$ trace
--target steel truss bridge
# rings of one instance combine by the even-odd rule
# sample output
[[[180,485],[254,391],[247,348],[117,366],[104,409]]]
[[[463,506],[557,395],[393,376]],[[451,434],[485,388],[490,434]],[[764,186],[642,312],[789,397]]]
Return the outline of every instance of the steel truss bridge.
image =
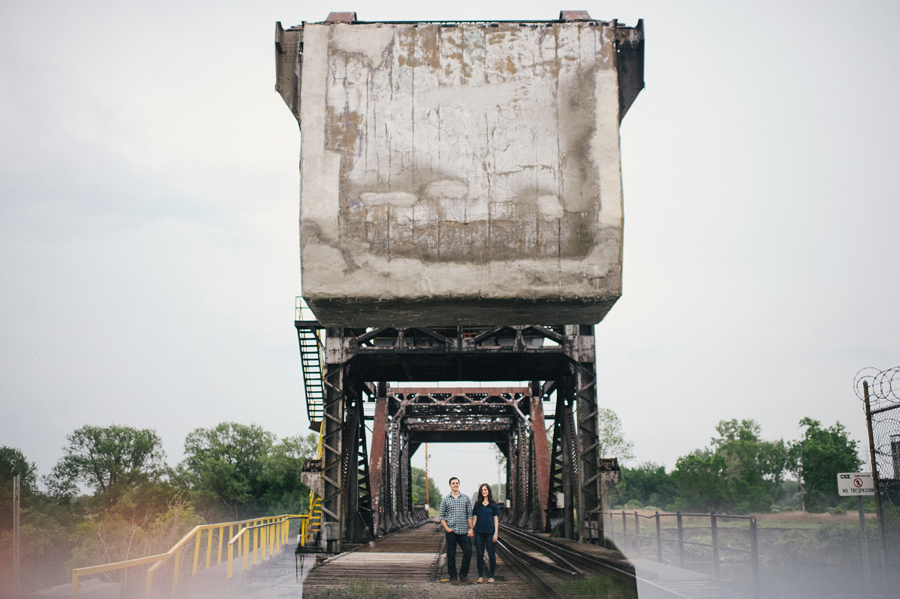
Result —
[[[411,458],[420,445],[427,442],[483,442],[496,444],[506,457],[508,501],[504,522],[585,542],[599,543],[603,540],[602,492],[619,481],[619,468],[615,459],[601,459],[598,429],[594,326],[588,325],[467,327],[357,328],[324,327],[315,320],[304,319],[299,299],[295,324],[299,340],[310,424],[321,433],[321,459],[309,461],[304,477],[321,502],[323,544],[328,551],[340,551],[345,544],[361,543],[410,524],[424,513],[412,500]],[[425,381],[529,381],[528,386],[503,388],[390,387],[388,381],[407,384]],[[371,444],[367,439],[366,421],[373,422]],[[554,423],[548,443],[546,419]]]

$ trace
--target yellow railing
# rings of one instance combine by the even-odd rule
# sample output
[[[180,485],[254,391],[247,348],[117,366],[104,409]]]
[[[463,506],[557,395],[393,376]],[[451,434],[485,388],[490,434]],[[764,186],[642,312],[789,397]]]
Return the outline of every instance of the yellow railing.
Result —
[[[101,565],[72,569],[72,598],[77,599],[80,579],[89,575],[129,568],[153,563],[146,573],[145,595],[149,596],[152,587],[153,577],[169,559],[174,557],[172,592],[176,592],[179,581],[179,571],[182,559],[182,548],[194,539],[192,575],[196,575],[200,562],[200,552],[204,530],[206,535],[205,568],[211,567],[213,540],[217,538],[217,564],[221,564],[226,530],[228,536],[227,577],[232,579],[235,545],[238,558],[243,558],[243,571],[248,570],[251,551],[253,566],[280,551],[288,541],[290,520],[300,519],[300,544],[305,545],[309,532],[309,515],[285,515],[232,522],[196,526],[166,553]]]

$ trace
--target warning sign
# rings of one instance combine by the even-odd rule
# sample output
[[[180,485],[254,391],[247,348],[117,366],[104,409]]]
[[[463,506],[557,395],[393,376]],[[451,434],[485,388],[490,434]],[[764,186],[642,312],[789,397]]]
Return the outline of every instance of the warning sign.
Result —
[[[837,475],[838,485],[838,491],[840,496],[849,496],[874,495],[875,491],[872,473],[868,472],[865,473],[840,473]]]

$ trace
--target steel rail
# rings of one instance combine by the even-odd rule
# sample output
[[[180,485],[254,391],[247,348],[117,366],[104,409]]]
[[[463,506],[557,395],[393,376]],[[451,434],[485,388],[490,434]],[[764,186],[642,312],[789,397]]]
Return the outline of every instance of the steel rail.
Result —
[[[561,555],[550,546],[542,546],[538,548],[554,561],[565,569],[570,569],[582,578],[585,573],[582,569],[573,564],[572,562]],[[531,542],[531,537],[525,537],[521,536],[521,531],[514,528],[509,527],[505,529],[505,533],[510,535],[534,547],[534,543]]]
[[[561,544],[553,542],[515,528],[507,524],[499,524],[503,532],[543,552],[560,554],[570,561],[601,574],[607,574],[621,581],[632,583],[636,586],[639,581],[644,588],[652,589],[654,596],[678,599],[690,599],[689,597],[641,577],[637,576],[632,566],[623,568],[624,564],[572,549]]]
[[[560,566],[554,558],[555,563],[546,561],[532,555],[520,549],[514,545],[509,544],[505,547],[514,553],[517,557],[530,564],[565,578],[572,579],[584,578],[584,572],[577,568]]]
[[[446,544],[446,537],[443,537],[433,566],[429,582],[434,582],[437,577],[440,570],[441,558],[445,550]]]
[[[525,561],[513,553],[508,545],[499,539],[495,544],[500,551],[505,562],[511,566],[543,591],[545,597],[551,597],[557,599],[570,599],[558,589],[532,569],[528,567]]]

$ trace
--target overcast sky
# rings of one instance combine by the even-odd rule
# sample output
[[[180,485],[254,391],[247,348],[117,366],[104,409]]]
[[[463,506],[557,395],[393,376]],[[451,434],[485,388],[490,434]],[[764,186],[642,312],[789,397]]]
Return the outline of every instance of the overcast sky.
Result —
[[[0,444],[18,447],[46,474],[60,456],[66,435],[84,424],[154,428],[163,439],[170,464],[181,461],[186,433],[224,421],[254,422],[282,437],[308,431],[292,306],[300,290],[298,236],[300,131],[274,87],[274,25],[322,21],[330,10],[357,10],[360,20],[552,20],[563,9],[586,9],[594,19],[646,24],[645,88],[621,124],[625,207],[624,295],[597,330],[600,404],[618,412],[639,461],[651,460],[673,468],[678,457],[707,444],[719,419],[754,418],[767,438],[796,439],[801,417],[843,423],[860,442],[866,438],[864,414],[851,386],[855,372],[868,365],[883,368],[900,365],[899,162],[900,4],[891,0],[838,0],[726,2],[608,1],[559,6],[541,2],[438,2],[361,1],[329,7],[321,2],[178,2],[80,2],[4,1],[0,9]],[[462,477],[466,493],[497,477],[491,452],[477,446],[431,445],[431,471],[444,491],[450,474]]]

